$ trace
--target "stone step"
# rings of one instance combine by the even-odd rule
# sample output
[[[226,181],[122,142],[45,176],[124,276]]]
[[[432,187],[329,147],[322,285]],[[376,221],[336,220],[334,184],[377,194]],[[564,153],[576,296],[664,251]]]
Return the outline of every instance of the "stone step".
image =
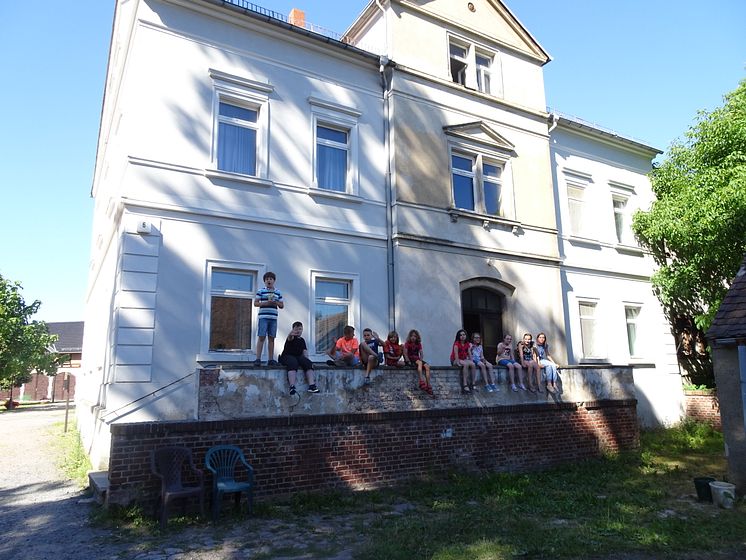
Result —
[[[106,497],[109,487],[108,471],[88,471],[89,487],[93,490],[93,495],[96,500],[96,502],[103,505],[106,504]]]

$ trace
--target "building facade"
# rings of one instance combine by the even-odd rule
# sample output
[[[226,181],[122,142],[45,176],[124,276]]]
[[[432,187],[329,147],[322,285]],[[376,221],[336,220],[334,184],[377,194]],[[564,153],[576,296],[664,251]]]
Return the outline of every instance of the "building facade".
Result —
[[[501,1],[397,0],[370,3],[342,38],[313,32],[296,10],[290,19],[242,1],[176,0],[117,2],[92,192],[95,206],[83,363],[77,393],[81,432],[95,465],[107,462],[110,423],[197,418],[198,367],[255,361],[257,317],[252,301],[266,271],[274,271],[286,305],[280,312],[278,342],[283,340],[294,320],[303,321],[311,358],[319,362],[345,323],[379,332],[421,330],[427,361],[447,366],[454,333],[461,327],[482,333],[488,358],[504,335],[546,332],[559,363],[642,363],[657,376],[670,381],[670,338],[649,287],[651,263],[626,233],[615,243],[617,200],[623,217],[652,200],[646,174],[657,150],[594,130],[581,131],[546,111],[542,70],[550,57]],[[588,222],[602,250],[578,243],[569,226],[578,214],[567,206],[575,181],[602,184],[610,206],[603,219]],[[592,335],[608,344],[608,352],[590,351],[586,304],[596,301],[600,314],[629,314]],[[631,347],[630,328],[639,326],[650,346],[642,353]],[[668,422],[675,416],[651,406],[644,423]]]

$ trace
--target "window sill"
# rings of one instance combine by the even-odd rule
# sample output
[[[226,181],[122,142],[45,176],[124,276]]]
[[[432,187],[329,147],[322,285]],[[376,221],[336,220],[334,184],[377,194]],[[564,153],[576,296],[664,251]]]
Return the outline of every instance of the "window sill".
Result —
[[[329,198],[329,199],[342,200],[348,202],[359,204],[363,202],[363,198],[357,195],[313,187],[313,188],[308,189],[308,195],[312,197]]]
[[[578,245],[591,246],[594,248],[602,248],[602,244],[599,240],[584,237],[575,235],[570,235],[567,239],[571,244]]]
[[[623,254],[633,255],[640,256],[644,255],[644,251],[640,247],[636,246],[621,244],[617,244],[615,247],[616,251]]]
[[[447,211],[452,222],[454,223],[458,222],[459,218],[482,222],[482,225],[485,229],[489,229],[492,225],[496,225],[511,228],[521,228],[521,222],[505,217],[489,215],[458,208],[448,208]]]
[[[201,353],[196,356],[196,362],[202,365],[208,363],[220,364],[221,363],[247,363],[255,361],[255,353],[243,352],[211,352],[206,354]]]
[[[205,176],[213,182],[217,180],[226,181],[242,184],[268,188],[274,186],[274,182],[273,181],[253,176],[214,169],[206,169],[204,172]]]

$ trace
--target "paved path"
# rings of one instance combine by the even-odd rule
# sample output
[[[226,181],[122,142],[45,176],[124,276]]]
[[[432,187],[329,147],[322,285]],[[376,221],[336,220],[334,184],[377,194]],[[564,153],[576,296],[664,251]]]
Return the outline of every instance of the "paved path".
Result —
[[[352,547],[360,542],[359,528],[371,522],[370,514],[330,517],[311,516],[286,520],[256,518],[236,523],[226,522],[215,525],[206,522],[195,527],[167,531],[162,535],[147,533],[139,535],[94,527],[89,521],[89,515],[94,507],[83,492],[67,480],[56,465],[60,458],[60,452],[54,445],[55,430],[51,426],[64,421],[64,405],[45,405],[0,413],[0,456],[3,460],[0,476],[0,557],[28,560],[94,560],[100,558],[151,560],[204,560],[264,558],[301,560],[315,558],[346,560],[352,559]]]

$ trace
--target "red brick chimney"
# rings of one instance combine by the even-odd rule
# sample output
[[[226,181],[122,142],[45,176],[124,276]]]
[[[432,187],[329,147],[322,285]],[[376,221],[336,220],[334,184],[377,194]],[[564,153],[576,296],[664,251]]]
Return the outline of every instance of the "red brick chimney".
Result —
[[[297,8],[293,8],[290,12],[288,18],[290,24],[303,28],[305,28],[305,15],[303,11]]]

